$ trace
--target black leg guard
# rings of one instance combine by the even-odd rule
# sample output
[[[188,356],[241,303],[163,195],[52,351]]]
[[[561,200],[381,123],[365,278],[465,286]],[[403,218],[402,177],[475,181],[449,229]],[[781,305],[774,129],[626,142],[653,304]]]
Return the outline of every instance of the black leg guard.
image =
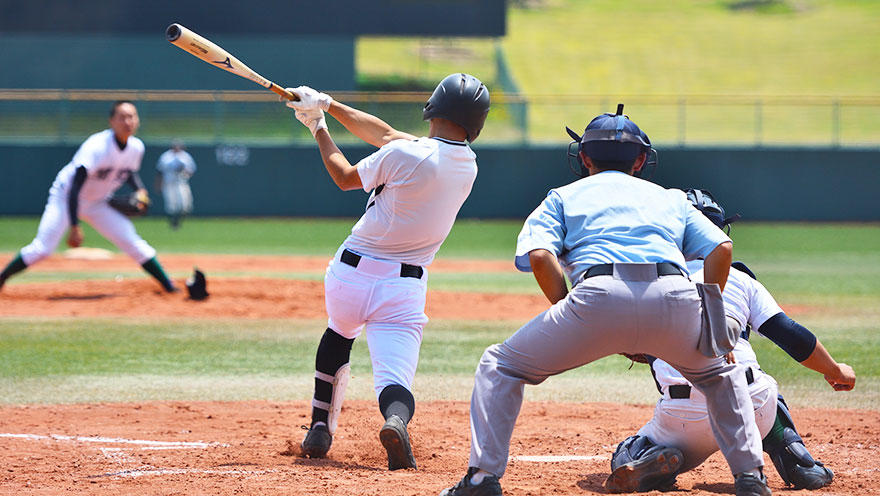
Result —
[[[380,394],[378,399],[380,411],[386,420],[392,415],[396,415],[407,425],[414,414],[415,404],[414,398],[411,392],[403,386],[394,384],[385,387]]]
[[[660,446],[643,436],[630,436],[619,444],[611,460],[611,467],[612,471],[605,483],[606,488],[611,492],[617,493],[624,492],[642,492],[669,487],[674,483],[679,470],[683,462],[683,456],[680,450],[675,448]]]
[[[312,427],[317,422],[328,423],[329,407],[332,400],[333,390],[333,383],[325,379],[334,377],[341,366],[349,363],[351,350],[354,340],[343,337],[331,329],[327,328],[320,342],[316,355],[316,365],[315,392],[313,400]]]
[[[776,422],[784,427],[781,439],[777,436],[765,438],[763,448],[769,455],[777,471],[786,484],[791,485],[796,489],[818,489],[831,483],[833,476],[833,472],[818,461],[814,460],[806,448],[802,439],[795,429],[792,417],[783,398],[779,395],[777,405],[777,415]]]

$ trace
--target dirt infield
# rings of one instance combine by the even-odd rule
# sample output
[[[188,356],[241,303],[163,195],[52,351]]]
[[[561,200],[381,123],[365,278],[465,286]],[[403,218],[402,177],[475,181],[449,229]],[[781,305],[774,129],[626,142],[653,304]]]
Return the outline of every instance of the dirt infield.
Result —
[[[466,467],[468,454],[468,405],[464,402],[420,402],[410,428],[419,470],[389,472],[377,434],[382,420],[373,401],[348,401],[328,460],[301,459],[297,450],[310,409],[306,401],[285,403],[255,402],[156,402],[137,404],[28,405],[0,407],[0,494],[200,494],[377,495],[431,495],[460,479]],[[210,299],[204,302],[188,302],[183,294],[166,295],[147,278],[115,280],[113,271],[132,270],[132,261],[119,257],[95,261],[67,260],[56,256],[34,270],[108,272],[107,280],[12,284],[0,292],[0,317],[31,316],[124,316],[194,318],[324,318],[321,282],[272,279],[209,278]],[[652,415],[651,407],[609,403],[569,404],[531,402],[524,405],[511,446],[512,461],[502,483],[508,495],[573,495],[602,494],[611,452],[619,441],[636,430]],[[880,411],[797,409],[795,417],[811,452],[836,472],[832,486],[810,494],[880,494],[879,441]],[[432,319],[527,319],[547,307],[540,295],[459,294],[431,290],[427,310]],[[208,271],[322,271],[326,258],[199,256],[165,256],[162,261],[171,271],[184,271],[196,263]],[[680,476],[674,493],[702,496],[733,493],[732,479],[722,457],[716,453],[700,468]],[[507,263],[438,261],[432,271],[512,270]],[[784,485],[772,467],[767,472],[772,489],[779,494]]]

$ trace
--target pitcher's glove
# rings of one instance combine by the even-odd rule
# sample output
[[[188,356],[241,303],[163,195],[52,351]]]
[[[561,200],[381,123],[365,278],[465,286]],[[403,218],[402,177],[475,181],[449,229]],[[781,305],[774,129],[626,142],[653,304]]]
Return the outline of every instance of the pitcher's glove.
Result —
[[[150,200],[146,190],[139,190],[128,194],[115,195],[108,200],[109,205],[127,217],[134,217],[141,216],[147,213],[150,202]]]

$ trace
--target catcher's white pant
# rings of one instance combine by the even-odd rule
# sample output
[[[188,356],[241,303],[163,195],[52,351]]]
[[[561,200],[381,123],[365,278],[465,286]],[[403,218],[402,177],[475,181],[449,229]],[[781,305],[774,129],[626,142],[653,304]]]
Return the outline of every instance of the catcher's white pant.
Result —
[[[169,215],[189,214],[192,211],[193,201],[191,190],[188,182],[184,180],[179,181],[164,183],[162,189],[165,212]]]
[[[376,398],[387,385],[397,384],[411,389],[418,361],[423,329],[428,320],[424,312],[427,286],[427,271],[418,279],[410,277],[400,277],[401,264],[362,257],[356,268],[342,262],[338,259],[345,247],[341,247],[327,268],[325,276],[325,300],[328,317],[328,327],[345,337],[353,340],[365,330],[371,358]]]
[[[78,216],[138,263],[142,264],[156,256],[156,250],[138,235],[133,224],[127,217],[111,207],[104,201],[89,203],[81,201],[78,208]],[[22,260],[28,267],[51,255],[57,247],[70,225],[67,196],[50,194],[39,224],[37,235],[31,243],[21,249]]]
[[[682,451],[684,457],[681,473],[701,465],[708,457],[719,449],[711,428],[705,397],[695,388],[691,388],[690,398],[674,399],[665,397],[657,401],[653,418],[639,430],[638,435],[645,436],[660,445],[677,448]],[[754,407],[755,419],[761,438],[765,437],[775,422],[778,390],[776,380],[759,370],[753,369],[754,381],[748,388]]]

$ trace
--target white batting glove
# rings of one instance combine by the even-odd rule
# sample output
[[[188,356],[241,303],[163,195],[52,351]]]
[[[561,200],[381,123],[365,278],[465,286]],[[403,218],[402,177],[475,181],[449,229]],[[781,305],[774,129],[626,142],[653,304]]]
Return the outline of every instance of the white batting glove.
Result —
[[[314,137],[319,129],[327,129],[323,110],[319,108],[315,108],[307,110],[300,110],[298,108],[295,112],[295,117],[303,124],[308,127]]]
[[[301,86],[296,88],[287,88],[287,91],[294,93],[299,97],[300,101],[287,101],[286,105],[296,110],[300,110],[319,109],[323,111],[328,111],[333,100],[333,98],[326,94],[317,91],[307,86]]]

